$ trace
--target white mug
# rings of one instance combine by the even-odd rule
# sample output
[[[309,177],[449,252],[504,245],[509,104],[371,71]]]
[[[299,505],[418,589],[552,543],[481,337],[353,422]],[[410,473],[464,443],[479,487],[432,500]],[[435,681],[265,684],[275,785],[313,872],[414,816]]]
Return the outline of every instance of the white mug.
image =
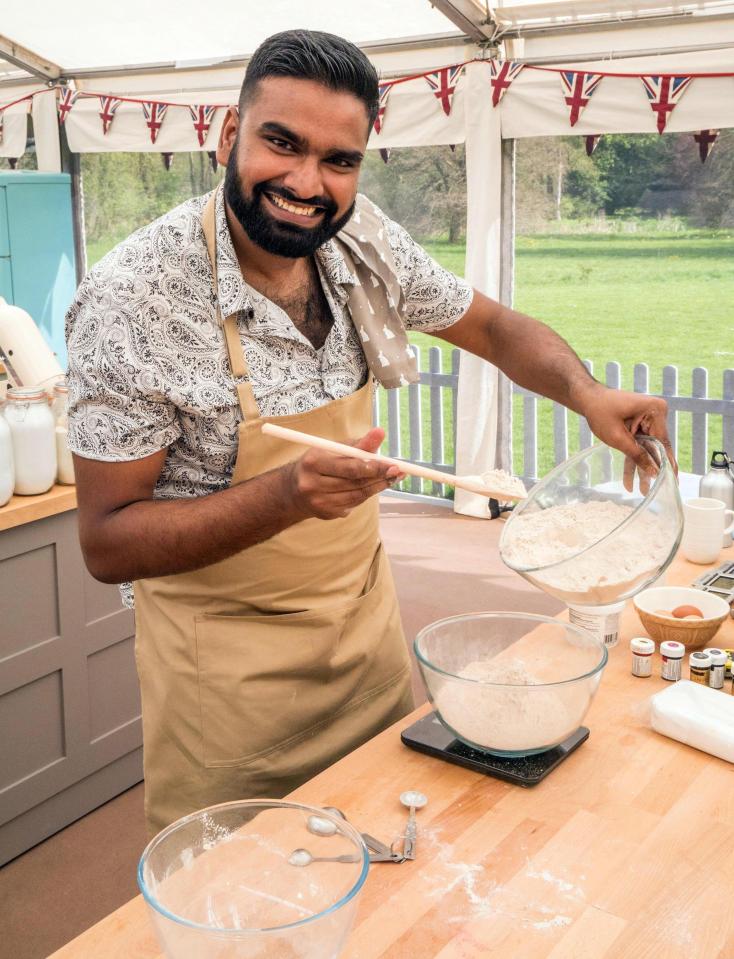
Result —
[[[723,536],[734,531],[734,511],[726,508],[725,503],[717,498],[700,497],[686,500],[683,505],[684,519],[684,528],[681,546],[681,554],[691,562],[699,564],[709,564],[716,561],[722,546]],[[724,525],[728,520],[729,526]]]

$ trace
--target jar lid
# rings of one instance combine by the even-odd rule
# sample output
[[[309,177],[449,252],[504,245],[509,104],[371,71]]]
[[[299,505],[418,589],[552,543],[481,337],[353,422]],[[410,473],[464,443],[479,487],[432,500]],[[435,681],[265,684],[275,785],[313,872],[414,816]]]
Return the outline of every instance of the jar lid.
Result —
[[[660,654],[668,658],[674,658],[672,659],[682,658],[685,652],[685,647],[683,644],[676,641],[663,641],[660,646]]]
[[[727,655],[724,650],[716,648],[710,648],[704,651],[710,655],[712,665],[726,665]]]
[[[641,637],[639,638],[632,638],[630,641],[630,648],[632,652],[644,655],[651,655],[655,650],[655,644],[653,640]]]
[[[59,383],[54,384],[54,393],[56,396],[63,395],[67,395],[69,391],[69,387],[64,379],[58,382]]]
[[[46,391],[39,387],[15,387],[7,390],[6,396],[6,400],[25,403],[34,402],[48,402],[48,397]]]
[[[690,665],[699,667],[700,668],[710,667],[711,663],[711,657],[708,650],[698,651],[690,653],[689,660]]]

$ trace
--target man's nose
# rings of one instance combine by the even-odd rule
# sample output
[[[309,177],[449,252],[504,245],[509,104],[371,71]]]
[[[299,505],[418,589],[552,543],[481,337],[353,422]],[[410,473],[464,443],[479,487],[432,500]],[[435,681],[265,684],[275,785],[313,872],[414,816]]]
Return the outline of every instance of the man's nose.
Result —
[[[323,196],[324,191],[320,165],[318,157],[305,155],[299,158],[298,162],[291,168],[283,180],[283,186],[289,190],[298,198],[304,200]]]

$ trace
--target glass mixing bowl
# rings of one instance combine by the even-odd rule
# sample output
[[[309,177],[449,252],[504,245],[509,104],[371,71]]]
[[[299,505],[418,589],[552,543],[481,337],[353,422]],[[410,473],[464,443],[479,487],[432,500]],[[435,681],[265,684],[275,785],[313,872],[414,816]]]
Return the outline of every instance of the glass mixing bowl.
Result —
[[[354,918],[358,896],[369,870],[369,856],[361,836],[348,822],[320,809],[286,801],[255,800],[226,803],[200,810],[173,823],[154,838],[145,849],[138,868],[138,883],[151,912],[157,933],[167,959],[335,959],[340,955]]]
[[[602,643],[583,630],[563,621],[539,615],[509,612],[482,612],[451,617],[432,623],[419,632],[413,645],[428,695],[442,724],[466,745],[500,756],[518,757],[543,752],[559,744],[579,727],[597,691],[608,652]]]
[[[646,481],[635,474],[631,492],[623,484],[630,465],[622,453],[604,444],[584,449],[548,473],[515,508],[502,533],[498,550],[505,564],[539,588],[569,604],[581,606],[608,605],[626,600],[656,580],[671,562],[680,543],[683,526],[683,511],[676,477],[661,444],[651,437],[637,437],[637,442],[645,448],[658,465],[657,476]],[[586,516],[581,522],[578,515],[582,509]]]

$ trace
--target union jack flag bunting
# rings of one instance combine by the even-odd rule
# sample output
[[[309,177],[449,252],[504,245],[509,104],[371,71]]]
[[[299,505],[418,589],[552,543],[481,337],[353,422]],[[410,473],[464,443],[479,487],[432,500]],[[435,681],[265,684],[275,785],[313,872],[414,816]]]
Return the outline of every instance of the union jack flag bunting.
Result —
[[[591,157],[595,151],[601,138],[601,134],[596,134],[594,135],[587,135],[585,138],[585,147],[587,156]]]
[[[463,70],[463,65],[458,65],[444,68],[427,74],[425,78],[434,93],[435,97],[439,100],[446,115],[450,115],[453,98],[458,80]]]
[[[379,103],[378,114],[374,123],[375,133],[379,135],[381,131],[384,120],[388,97],[392,87],[391,83],[379,84]]]
[[[157,102],[144,101],[142,105],[146,124],[150,130],[151,142],[155,144],[168,109],[168,105]]]
[[[513,81],[523,69],[524,64],[511,61],[502,61],[490,60],[490,82],[492,89],[492,106],[496,107]]]
[[[122,102],[120,99],[109,96],[99,96],[100,106],[99,116],[102,122],[103,132],[103,136],[108,133],[118,108]]]
[[[4,112],[0,111],[0,144],[2,144],[3,140],[3,128],[4,124],[3,113]]]
[[[565,103],[570,107],[570,125],[574,126],[578,120],[583,110],[588,104],[591,97],[597,88],[603,77],[599,74],[570,71],[561,71],[560,76]]]
[[[203,147],[217,108],[215,106],[199,105],[190,105],[189,108],[194,127],[198,138],[199,146]]]
[[[390,154],[390,148],[380,148],[379,153],[384,163],[386,164],[389,162]]]
[[[694,134],[694,141],[698,144],[699,150],[699,155],[702,163],[705,162],[719,135],[719,130],[701,130]]]
[[[663,133],[670,115],[693,79],[689,76],[654,75],[640,77],[652,109],[657,117],[657,127],[659,134]]]
[[[66,87],[60,90],[58,110],[59,116],[59,125],[63,126],[68,114],[79,96],[79,92]]]

